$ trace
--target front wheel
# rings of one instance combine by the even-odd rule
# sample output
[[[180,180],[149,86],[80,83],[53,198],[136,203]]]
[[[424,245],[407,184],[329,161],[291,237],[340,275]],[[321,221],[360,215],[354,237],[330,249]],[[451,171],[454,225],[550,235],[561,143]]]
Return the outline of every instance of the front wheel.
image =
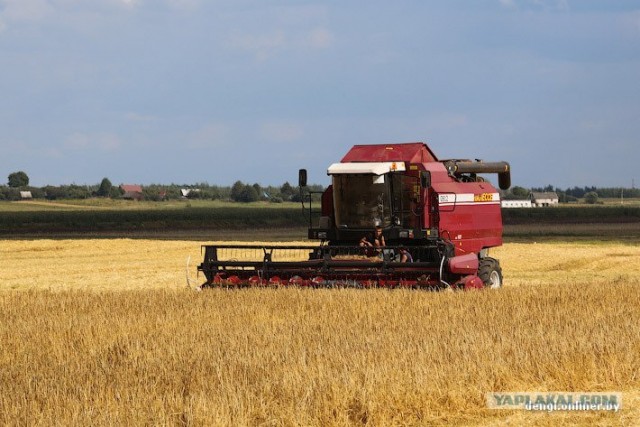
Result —
[[[478,275],[486,287],[493,289],[498,289],[502,287],[503,281],[503,277],[501,268],[498,260],[491,258],[487,257],[480,260]]]

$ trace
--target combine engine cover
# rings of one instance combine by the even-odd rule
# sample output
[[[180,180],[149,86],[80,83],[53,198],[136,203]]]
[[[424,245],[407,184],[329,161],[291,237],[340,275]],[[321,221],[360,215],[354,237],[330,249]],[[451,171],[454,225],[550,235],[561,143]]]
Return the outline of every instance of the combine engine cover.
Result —
[[[488,256],[488,249],[502,244],[502,225],[499,192],[479,174],[498,174],[500,187],[505,190],[511,184],[509,163],[462,160],[439,160],[424,143],[378,145],[355,145],[340,162],[330,165],[326,173],[331,177],[331,185],[322,193],[319,215],[313,216],[311,193],[307,193],[309,220],[309,238],[321,241],[317,246],[204,246],[204,262],[199,267],[207,279],[205,286],[230,286],[253,285],[424,287],[434,289],[445,287],[464,288],[501,287],[502,273],[498,261]],[[306,170],[300,170],[300,192],[306,187]]]

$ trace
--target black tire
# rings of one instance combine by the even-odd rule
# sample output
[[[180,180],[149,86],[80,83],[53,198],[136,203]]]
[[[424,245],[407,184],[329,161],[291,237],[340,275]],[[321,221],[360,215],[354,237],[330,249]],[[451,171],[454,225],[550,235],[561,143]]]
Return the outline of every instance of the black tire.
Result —
[[[503,277],[501,268],[498,260],[491,258],[487,257],[480,260],[478,275],[483,282],[485,287],[493,289],[498,289],[502,287],[503,283]]]

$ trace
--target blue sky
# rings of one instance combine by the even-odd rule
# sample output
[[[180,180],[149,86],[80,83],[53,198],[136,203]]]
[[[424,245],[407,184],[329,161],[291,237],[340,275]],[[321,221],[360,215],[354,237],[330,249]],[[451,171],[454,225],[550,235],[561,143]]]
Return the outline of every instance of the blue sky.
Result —
[[[28,173],[32,185],[94,184],[107,177],[114,183],[208,183],[228,185],[238,180],[272,186],[296,181],[298,167],[308,168],[311,182],[327,185],[326,166],[339,160],[353,144],[426,141],[440,158],[475,158],[510,161],[513,184],[524,186],[629,186],[640,181],[640,1],[576,0],[400,0],[396,1],[180,0],[0,0],[0,180],[19,169]]]

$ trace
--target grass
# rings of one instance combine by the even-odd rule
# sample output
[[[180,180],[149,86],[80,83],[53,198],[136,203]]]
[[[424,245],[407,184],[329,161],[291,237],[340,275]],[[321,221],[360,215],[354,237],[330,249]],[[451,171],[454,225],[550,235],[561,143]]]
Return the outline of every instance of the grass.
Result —
[[[192,257],[192,272],[200,259],[199,244],[189,241],[115,239],[111,240],[5,240],[0,247],[0,416],[1,425],[112,425],[117,424],[242,425],[491,425],[534,423],[538,425],[637,425],[640,421],[640,316],[637,293],[640,282],[640,246],[607,242],[549,243],[510,243],[491,253],[502,261],[506,287],[500,291],[432,293],[418,291],[265,289],[194,292],[185,288],[185,258]],[[535,413],[487,410],[483,394],[493,391],[622,391],[624,409],[619,413]]]
[[[627,242],[636,243],[640,242],[640,222],[622,223],[610,222],[612,223],[585,223],[559,224],[540,223],[508,224],[504,226],[503,235],[506,241],[512,242],[541,241],[574,241],[578,240],[585,241],[596,241]]]
[[[13,202],[0,202],[0,211],[34,211],[68,209],[77,210],[111,209],[122,210],[169,210],[185,208],[220,208],[227,207],[256,209],[254,208],[267,209],[285,209],[296,208],[300,209],[300,203],[287,202],[279,203],[262,202],[246,203],[239,203],[217,200],[171,200],[162,202],[144,201],[138,201],[119,199],[97,198],[91,198],[87,199],[59,200],[54,201],[42,200],[33,200]]]
[[[637,205],[563,205],[561,206],[522,209],[503,209],[502,212],[503,221],[507,224],[519,224],[523,223],[536,224],[569,224],[592,223],[636,223],[640,222],[640,207]]]
[[[300,207],[294,208],[290,206],[274,208],[269,204],[247,207],[242,204],[227,204],[216,206],[195,206],[183,204],[178,207],[167,206],[153,209],[139,208],[132,209],[116,208],[69,209],[57,207],[51,210],[0,211],[0,236],[20,234],[24,235],[42,233],[70,233],[112,232],[116,233],[191,230],[206,230],[264,228],[293,228],[306,226],[309,218],[304,215]]]
[[[226,238],[245,240],[256,234],[256,230],[267,231],[270,237],[289,239],[307,235],[304,230],[308,225],[308,213],[304,212],[299,204],[291,203],[274,204],[261,202],[248,204],[212,201],[138,202],[119,200],[92,199],[84,201],[43,202],[0,202],[0,237],[8,238],[55,237],[63,236],[80,238],[95,237],[116,237],[185,238],[199,240],[207,236],[222,235]],[[613,240],[638,241],[640,237],[640,208],[626,206],[598,206],[579,208],[572,206],[529,209],[503,209],[505,238],[517,240],[579,238],[599,238]]]
[[[608,206],[633,206],[640,207],[640,198],[600,198],[598,203],[601,203]]]

